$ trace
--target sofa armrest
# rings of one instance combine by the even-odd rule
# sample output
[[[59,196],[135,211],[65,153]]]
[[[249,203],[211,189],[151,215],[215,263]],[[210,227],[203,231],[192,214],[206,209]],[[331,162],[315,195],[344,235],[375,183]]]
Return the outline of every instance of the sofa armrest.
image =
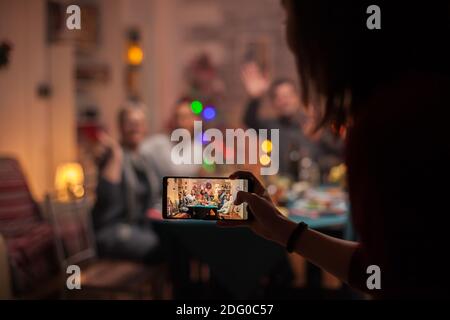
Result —
[[[5,239],[0,233],[0,300],[5,299],[12,299],[11,290],[11,284],[10,269],[8,260],[8,256]]]

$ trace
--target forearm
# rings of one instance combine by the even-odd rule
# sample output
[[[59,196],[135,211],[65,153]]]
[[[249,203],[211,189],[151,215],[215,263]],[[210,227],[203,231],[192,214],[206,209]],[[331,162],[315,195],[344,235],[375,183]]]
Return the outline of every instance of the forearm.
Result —
[[[349,278],[349,271],[353,255],[358,246],[358,243],[331,237],[311,229],[306,229],[298,239],[293,250],[312,263],[324,270],[335,276],[344,282],[348,282]],[[286,246],[289,237],[296,226],[295,222],[287,221],[281,229],[277,232],[279,235],[276,239],[277,242],[284,246]]]
[[[121,148],[113,148],[111,153],[111,157],[110,158],[102,170],[101,173],[102,178],[103,178],[112,184],[117,184],[121,182],[122,174],[122,157],[123,159],[122,150],[119,149]]]
[[[259,111],[261,104],[261,99],[259,98],[252,98],[248,103],[246,108],[246,112],[244,118],[244,124],[249,128],[259,129],[260,126]]]

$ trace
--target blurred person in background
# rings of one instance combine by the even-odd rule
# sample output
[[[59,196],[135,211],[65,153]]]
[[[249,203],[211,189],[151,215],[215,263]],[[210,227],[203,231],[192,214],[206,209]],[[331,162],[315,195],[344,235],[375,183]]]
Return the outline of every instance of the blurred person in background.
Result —
[[[317,166],[319,176],[318,179],[318,183],[325,184],[330,183],[329,178],[331,170],[337,166],[342,165],[344,161],[344,142],[345,130],[341,130],[338,133],[335,128],[319,128],[314,124],[318,121],[316,116],[309,116],[309,120],[303,127],[303,132],[307,135],[312,146],[311,148],[313,151],[311,158],[303,157],[300,163],[300,178],[302,178],[302,172],[310,159],[311,163]],[[306,112],[311,113],[312,108],[308,108]],[[306,176],[311,173],[310,172],[306,172]]]
[[[296,180],[300,177],[301,163],[302,158],[308,158],[322,166],[325,176],[330,168],[342,161],[342,144],[328,131],[324,130],[312,134],[311,125],[313,117],[300,107],[300,97],[294,81],[287,78],[275,80],[271,83],[269,78],[255,62],[249,62],[242,67],[242,81],[250,99],[247,105],[244,117],[244,123],[248,128],[259,129],[280,129],[280,135],[279,151],[280,157],[280,175]],[[272,119],[263,119],[259,114],[263,98],[268,93],[271,108],[275,111],[276,117]]]
[[[178,165],[173,162],[171,157],[172,149],[178,142],[171,141],[171,135],[174,129],[187,129],[190,133],[193,140],[193,144],[202,144],[201,137],[194,137],[194,121],[201,121],[200,117],[191,111],[191,99],[185,97],[177,101],[173,113],[173,118],[171,119],[167,133],[154,135],[146,140],[141,147],[141,152],[148,160],[152,165],[162,187],[162,178],[166,176],[196,176],[200,173],[202,166],[194,164],[186,164]]]
[[[249,128],[258,129],[280,129],[280,134],[279,153],[280,157],[279,162],[279,174],[294,179],[298,179],[298,164],[301,156],[308,157],[312,156],[312,145],[303,132],[301,126],[301,121],[305,121],[304,113],[300,113],[300,99],[294,82],[289,79],[278,79],[272,83],[255,62],[249,62],[243,66],[241,75],[244,87],[250,99],[246,106],[244,118],[244,124]],[[276,118],[270,119],[262,119],[260,115],[260,109],[264,98],[267,93],[269,95],[270,105],[274,110],[276,114]]]
[[[140,154],[140,146],[147,133],[146,118],[143,106],[136,104],[129,104],[120,110],[118,117],[118,122],[120,133],[120,142],[116,141],[104,132],[99,133],[99,141],[96,154],[99,165],[99,179],[97,189],[97,197],[93,212],[93,217],[99,254],[110,258],[129,259],[149,263],[158,258],[159,252],[159,238],[153,229],[147,217],[147,213],[151,210],[161,211],[160,199],[158,191],[159,181],[150,162]]]

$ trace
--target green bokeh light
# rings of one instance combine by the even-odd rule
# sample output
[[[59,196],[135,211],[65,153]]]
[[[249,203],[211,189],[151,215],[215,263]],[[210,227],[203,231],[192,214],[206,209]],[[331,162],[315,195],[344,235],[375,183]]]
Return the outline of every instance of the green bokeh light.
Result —
[[[209,159],[204,159],[203,165],[203,169],[208,172],[210,173],[215,172],[216,168],[216,166],[214,162]]]
[[[191,103],[191,108],[194,114],[200,114],[203,110],[203,105],[200,101],[196,100]]]

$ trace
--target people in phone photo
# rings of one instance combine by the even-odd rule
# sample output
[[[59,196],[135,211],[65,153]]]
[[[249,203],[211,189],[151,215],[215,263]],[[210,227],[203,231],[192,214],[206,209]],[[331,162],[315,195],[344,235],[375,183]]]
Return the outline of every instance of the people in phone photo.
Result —
[[[167,184],[167,218],[174,219],[193,219],[216,220],[243,220],[247,219],[245,210],[243,210],[243,205],[237,206],[233,204],[233,200],[238,192],[242,190],[246,190],[245,181],[241,180],[215,179],[179,178],[169,178]]]

